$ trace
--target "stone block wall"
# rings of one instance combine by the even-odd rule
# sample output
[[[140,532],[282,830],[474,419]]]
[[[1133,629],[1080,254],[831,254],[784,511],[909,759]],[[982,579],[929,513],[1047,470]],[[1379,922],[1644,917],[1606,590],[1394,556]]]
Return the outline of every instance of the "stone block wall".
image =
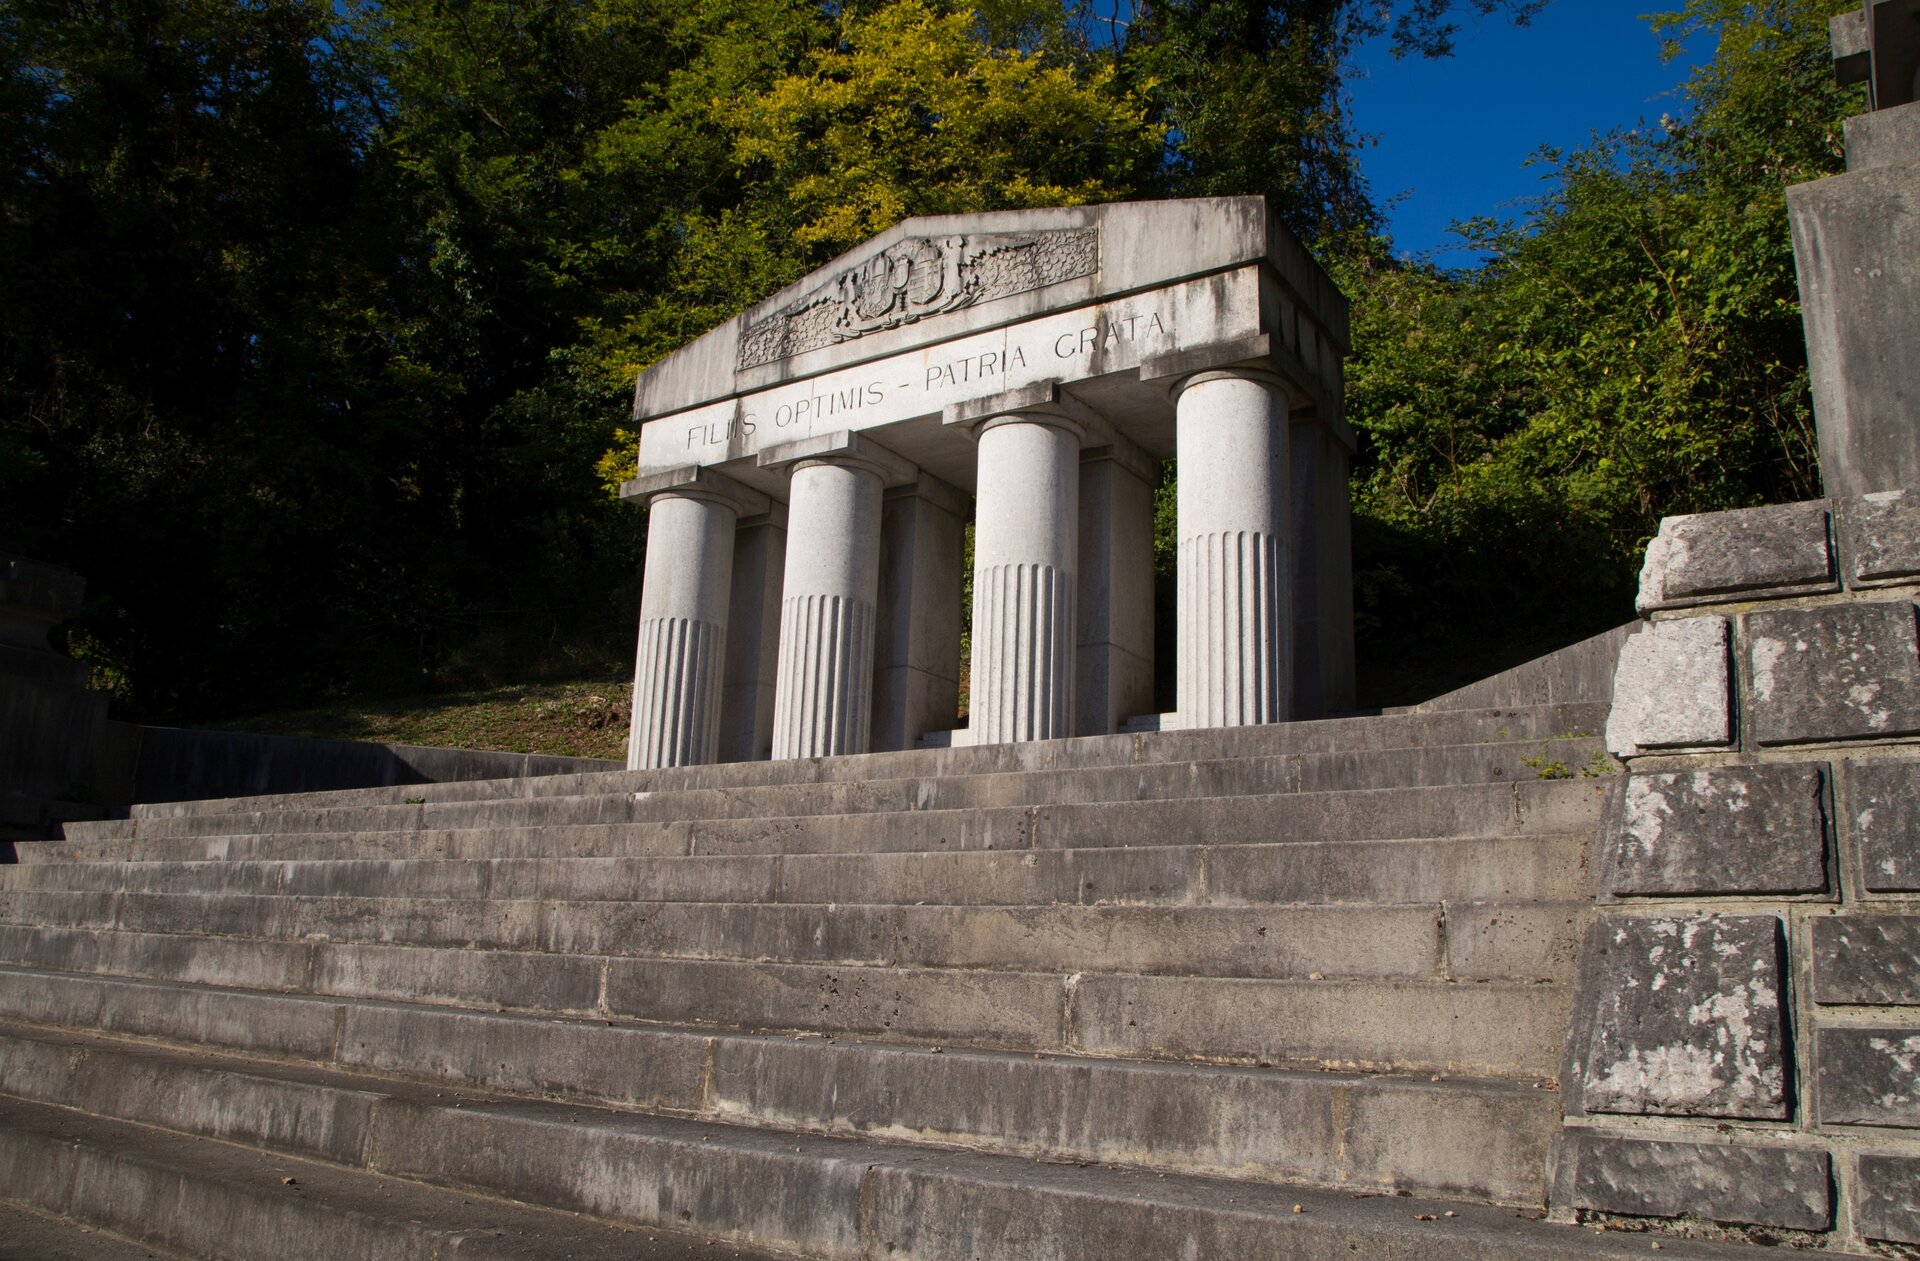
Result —
[[[1639,593],[1644,623],[1621,649],[1607,743],[1629,768],[1615,787],[1595,864],[1599,907],[1581,946],[1562,1087],[1567,1119],[1555,1161],[1556,1210],[1859,1253],[1920,1257],[1920,619],[1920,490],[1667,519],[1649,550]]]

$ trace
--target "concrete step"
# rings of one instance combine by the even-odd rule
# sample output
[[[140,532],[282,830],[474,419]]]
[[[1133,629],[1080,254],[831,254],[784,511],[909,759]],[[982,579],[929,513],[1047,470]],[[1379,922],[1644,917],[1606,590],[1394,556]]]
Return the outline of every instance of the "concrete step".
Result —
[[[816,1135],[886,1138],[1051,1160],[1121,1162],[1166,1173],[1466,1196],[1507,1203],[1543,1202],[1545,1157],[1560,1115],[1550,1092],[1500,1082],[1380,1078],[1207,1066],[1180,1068],[1095,1060],[756,1037],[705,1038],[694,1033],[529,1021],[523,1018],[355,1008],[341,1055],[327,1064],[299,1065],[19,1026],[0,1026],[0,1094],[348,1164],[360,1162],[384,1098],[466,1089],[561,1100],[571,1108],[602,1108]],[[440,1047],[459,1067],[429,1073],[422,1038],[458,1038]]]
[[[984,905],[1073,904],[1215,905],[1344,904],[1373,902],[1575,900],[1591,897],[1592,879],[1587,867],[1592,828],[1532,835],[1433,837],[1230,845],[1161,844],[1115,848],[830,854],[448,859],[443,858],[26,863],[0,867],[0,896],[37,891],[505,899]]]
[[[163,1251],[67,1218],[55,1217],[0,1201],[0,1261],[191,1261],[186,1254],[169,1250]]]
[[[708,789],[732,790],[766,786],[920,779],[1322,754],[1346,754],[1505,742],[1556,741],[1592,736],[1604,727],[1607,705],[1584,703],[1348,718],[1241,728],[1207,729],[823,758],[580,774],[139,805],[132,809],[136,820],[339,806],[399,805],[635,792],[658,793]]]
[[[537,803],[485,803],[471,808],[475,815],[453,827],[360,831],[350,812],[312,812],[313,829],[277,833],[48,843],[19,847],[20,862],[346,857],[525,857],[582,855],[805,853],[1074,848],[1184,843],[1221,845],[1306,840],[1366,840],[1408,837],[1562,832],[1590,828],[1597,822],[1609,781],[1599,778],[1182,799],[875,813],[641,822],[557,818],[533,824],[515,815],[531,808],[618,812],[620,798],[556,798]],[[321,831],[322,819],[348,831]]]
[[[198,1258],[208,1261],[341,1261],[429,1261],[573,1258],[577,1261],[780,1261],[775,1254],[744,1246],[715,1246],[712,1237],[615,1224],[369,1172],[203,1140],[15,1100],[0,1100],[0,1183],[8,1200],[32,1209],[42,1231],[50,1220],[64,1227],[68,1241],[88,1227],[90,1246],[67,1255],[109,1261],[146,1256]],[[37,1249],[12,1255],[50,1261],[62,1253]]]
[[[1556,1075],[1567,1018],[1565,984],[1382,978],[1270,979],[674,959],[639,959],[378,945],[270,943],[161,934],[95,934],[8,929],[19,967],[247,989],[650,1022],[720,1030],[899,1039],[1019,1051],[1390,1072],[1454,1073],[1542,1081]]]
[[[704,1121],[623,1114],[562,1104],[406,1089],[392,1082],[304,1079],[257,1068],[246,1075],[252,1088],[331,1105],[335,1119],[363,1116],[360,1165],[336,1165],[218,1143],[30,1103],[0,1103],[0,1165],[16,1197],[207,1256],[362,1257],[569,1256],[562,1222],[584,1231],[597,1219],[648,1229],[672,1228],[819,1258],[911,1257],[932,1261],[1076,1261],[1080,1258],[1183,1256],[1291,1259],[1446,1256],[1501,1261],[1644,1256],[1645,1239],[1612,1238],[1540,1222],[1531,1211],[1165,1174],[1107,1164],[1042,1164],[1001,1155],[747,1129]],[[177,1090],[170,1122],[218,1125],[222,1112],[219,1070],[207,1065],[206,1090]],[[1751,1251],[1675,1240],[1668,1246],[1678,1258],[1733,1258]],[[478,1195],[540,1201],[586,1218],[531,1213]],[[584,1238],[571,1256],[602,1257]],[[370,1093],[380,1104],[357,1114],[353,1104]],[[553,1237],[527,1227],[554,1217]],[[629,1246],[624,1255],[680,1257]],[[451,1197],[419,1184],[457,1189]]]
[[[1305,979],[1311,976],[1568,981],[1587,903],[1424,903],[1395,905],[1254,907],[1022,906],[994,907],[506,900],[169,894],[41,894],[0,892],[0,960],[127,972],[143,951],[179,958],[175,937],[210,938],[205,950],[251,952],[255,966],[273,958],[277,975],[330,971],[316,955],[326,943],[402,945],[603,957],[723,960]]]
[[[856,814],[1303,792],[1316,792],[1526,780],[1591,764],[1594,755],[1604,756],[1600,740],[1590,738],[1413,748],[1364,753],[1314,754],[959,776],[638,792],[601,790],[513,799],[399,804],[286,805],[278,809],[74,823],[64,835],[75,842],[246,834],[357,831],[432,831],[458,828]]]

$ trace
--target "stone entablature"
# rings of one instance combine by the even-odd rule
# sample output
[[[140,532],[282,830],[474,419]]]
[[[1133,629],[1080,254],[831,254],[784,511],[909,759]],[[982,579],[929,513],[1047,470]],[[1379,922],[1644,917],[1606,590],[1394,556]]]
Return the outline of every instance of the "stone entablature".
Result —
[[[970,503],[977,515],[971,720],[953,739],[1020,740],[1110,732],[1153,709],[1152,489],[1167,458],[1183,465],[1178,719],[1188,725],[1228,725],[1317,715],[1352,702],[1352,631],[1347,475],[1354,440],[1341,415],[1345,299],[1254,197],[946,216],[908,221],[715,329],[643,373],[636,387],[639,474],[624,491],[657,515],[648,555],[630,762],[639,767],[726,758],[814,756],[895,748],[955,725],[963,536]]]
[[[1241,327],[1249,332],[1272,331],[1309,369],[1331,356],[1334,373],[1350,342],[1345,299],[1299,244],[1271,221],[1262,198],[1197,199],[930,217],[908,220],[764,300],[653,365],[636,382],[635,417],[646,421],[857,363],[869,362],[976,333],[1031,321],[1033,317],[1111,302],[1189,279],[1261,264],[1270,274],[1270,301],[1284,300],[1292,309],[1274,311],[1273,330]],[[917,320],[752,364],[744,362],[741,349],[759,327],[824,291],[837,292],[840,277],[908,242],[958,237],[976,240],[1092,232],[1098,238],[1096,270],[972,301],[959,319]],[[1179,331],[1180,344],[1193,347],[1232,339],[1195,327]],[[988,394],[1019,384],[1011,381],[981,392]]]
[[[1920,489],[1666,519],[1648,553],[1638,604],[1649,619],[1622,650],[1607,744],[1629,767],[1613,795],[1594,868],[1600,910],[1582,943],[1562,1092],[1568,1116],[1553,1194],[1557,1207],[1595,1215],[1711,1221],[1778,1240],[1853,1251],[1920,1245],[1920,818]]]

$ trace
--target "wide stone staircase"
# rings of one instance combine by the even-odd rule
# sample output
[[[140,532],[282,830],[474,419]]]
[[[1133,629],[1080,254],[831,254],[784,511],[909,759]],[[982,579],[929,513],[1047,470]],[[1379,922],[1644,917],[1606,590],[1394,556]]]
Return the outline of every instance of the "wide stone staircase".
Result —
[[[644,772],[618,772],[136,807],[132,819],[70,825],[66,841],[24,845],[0,875],[0,1190],[15,1231],[106,1231],[95,1254],[218,1257],[405,1257],[1232,1258],[1640,1256],[1648,1239],[1543,1221],[1574,951],[1592,904],[1588,860],[1610,770],[1597,739],[1605,706],[1579,703]],[[1746,1252],[1668,1238],[1681,1257]]]

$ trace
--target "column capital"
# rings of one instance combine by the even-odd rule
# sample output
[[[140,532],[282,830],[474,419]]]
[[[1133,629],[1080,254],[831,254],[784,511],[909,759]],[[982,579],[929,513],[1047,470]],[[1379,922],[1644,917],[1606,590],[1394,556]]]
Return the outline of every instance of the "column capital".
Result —
[[[1136,370],[1141,383],[1173,388],[1183,379],[1207,371],[1244,367],[1271,370],[1274,339],[1269,333],[1260,333],[1247,337],[1195,346],[1144,360]]]
[[[1224,377],[1261,380],[1268,384],[1278,384],[1292,409],[1337,405],[1337,392],[1329,399],[1317,376],[1283,340],[1265,332],[1249,337],[1195,347],[1143,361],[1137,370],[1140,382],[1166,389],[1174,402],[1187,385]]]
[[[755,459],[759,469],[792,469],[808,463],[832,463],[864,469],[878,475],[886,487],[912,484],[920,474],[917,466],[863,434],[845,430],[839,430],[800,438],[762,450]]]
[[[1090,436],[1102,439],[1112,430],[1110,424],[1095,411],[1064,392],[1058,382],[1040,382],[1001,393],[949,406],[942,411],[942,422],[977,439],[988,430],[1005,423],[1030,423],[1059,428],[1084,443]]]
[[[1252,381],[1278,392],[1290,405],[1299,393],[1280,373],[1265,365],[1241,365],[1194,372],[1173,382],[1170,389],[1170,395],[1176,405],[1184,392],[1192,387],[1218,381]]]
[[[657,499],[665,497],[704,499],[725,504],[741,516],[766,514],[771,510],[772,499],[708,468],[688,465],[642,475],[621,484],[621,500],[647,506]]]

